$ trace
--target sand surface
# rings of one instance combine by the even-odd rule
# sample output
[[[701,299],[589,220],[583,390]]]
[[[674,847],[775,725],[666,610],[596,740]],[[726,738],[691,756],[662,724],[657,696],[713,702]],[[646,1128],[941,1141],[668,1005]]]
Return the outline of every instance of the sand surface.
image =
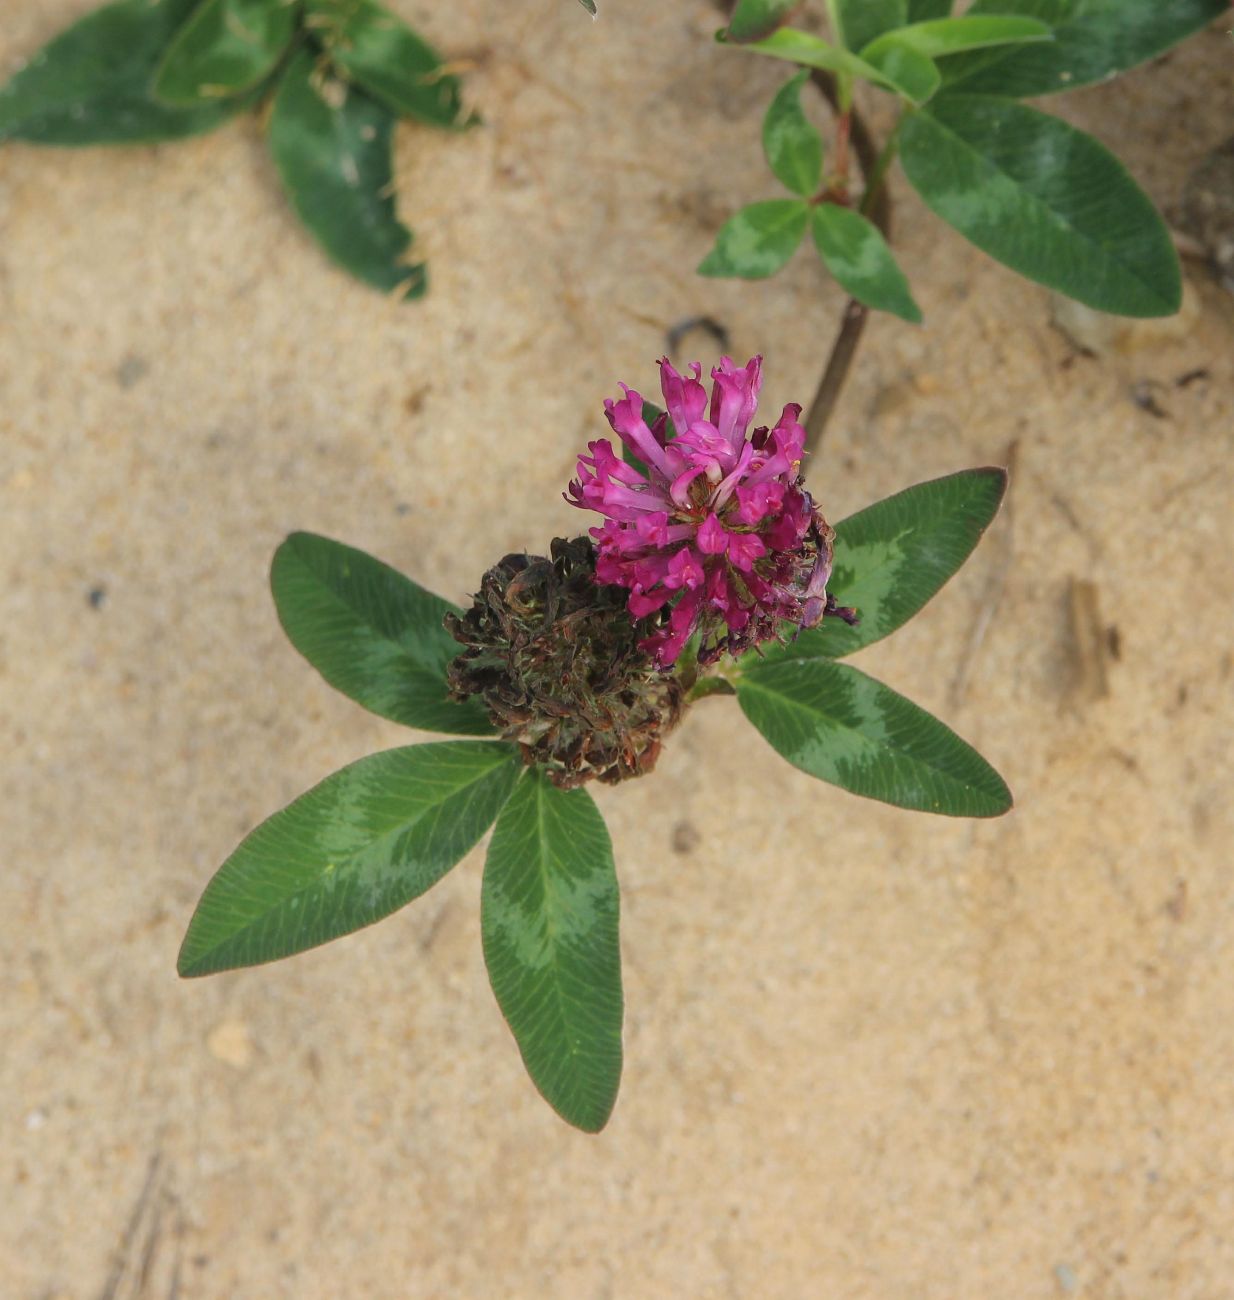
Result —
[[[600,793],[622,875],[628,1062],[616,1114],[598,1139],[569,1131],[535,1095],[487,987],[478,938],[479,851],[414,906],[367,932],[264,970],[180,983],[173,960],[205,880],[248,828],[339,765],[408,736],[332,692],[284,641],[265,584],[270,553],[288,530],[309,528],[362,546],[457,599],[495,558],[581,524],[559,494],[619,378],[650,389],[669,325],[703,313],[725,324],[738,357],[764,352],[768,406],[810,397],[843,298],[808,250],[769,284],[705,281],[692,273],[723,216],[775,190],[758,148],[758,120],[783,70],[714,47],[710,4],[609,0],[595,24],[572,1],[396,5],[474,71],[467,82],[488,126],[457,140],[408,126],[398,135],[399,194],[433,275],[425,302],[390,304],[329,267],[289,216],[254,118],[180,145],[112,151],[0,149],[0,728],[4,874],[0,894],[0,1293],[21,1299],[475,1297],[920,1300],[1221,1300],[1234,1294],[1234,821],[1230,795],[1234,301],[1192,265],[1187,315],[1086,358],[1050,325],[1050,299],[952,236],[894,178],[900,250],[928,319],[923,329],[878,319],[809,479],[833,519],[912,482],[973,464],[1015,462],[1010,502],[971,564],[919,620],[857,661],[953,724],[1002,770],[1018,795],[1013,815],[985,825],[901,814],[814,782],[775,759],[726,699],[703,702],[668,748],[656,778]],[[1212,29],[1153,67],[1053,105],[1116,148],[1167,212],[1195,161],[1229,134],[1230,39]],[[20,0],[0,28],[0,71],[29,55],[91,0]],[[715,355],[696,334],[677,359]]]

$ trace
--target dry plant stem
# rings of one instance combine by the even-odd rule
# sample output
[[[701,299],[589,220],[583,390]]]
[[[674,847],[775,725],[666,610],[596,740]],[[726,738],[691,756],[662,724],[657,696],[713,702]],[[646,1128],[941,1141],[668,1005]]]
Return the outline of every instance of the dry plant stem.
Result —
[[[869,313],[866,307],[855,299],[850,299],[844,311],[841,326],[830,351],[819,385],[804,422],[806,434],[805,450],[808,454],[816,451],[827,423],[838,401],[862,335]],[[888,157],[885,151],[881,153],[863,120],[854,108],[844,114],[846,142],[856,157],[865,181],[865,190],[859,206],[862,213],[870,217],[886,238],[890,236],[890,204],[882,183]],[[816,69],[811,78],[836,112],[841,111],[835,81],[829,74]]]

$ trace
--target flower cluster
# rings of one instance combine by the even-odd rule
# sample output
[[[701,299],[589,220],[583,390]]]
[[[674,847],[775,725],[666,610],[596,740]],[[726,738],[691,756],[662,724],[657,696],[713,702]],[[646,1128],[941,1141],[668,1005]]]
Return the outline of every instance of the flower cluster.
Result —
[[[787,404],[774,428],[759,427],[747,436],[761,384],[761,356],[739,368],[726,356],[713,371],[710,403],[696,362],[683,377],[665,358],[659,363],[665,410],[649,427],[641,395],[623,384],[624,399],[604,403],[610,425],[644,468],[625,463],[606,438],[589,443],[566,499],[607,516],[604,524],[590,530],[597,546],[596,581],[628,588],[628,610],[635,620],[656,616],[656,627],[640,643],[662,669],[673,665],[694,632],[700,633],[699,659],[704,663],[780,636],[785,623],[811,628],[829,612],[853,619],[852,611],[838,609],[825,590],[832,566],[834,535],[800,480],[805,437],[798,404]]]

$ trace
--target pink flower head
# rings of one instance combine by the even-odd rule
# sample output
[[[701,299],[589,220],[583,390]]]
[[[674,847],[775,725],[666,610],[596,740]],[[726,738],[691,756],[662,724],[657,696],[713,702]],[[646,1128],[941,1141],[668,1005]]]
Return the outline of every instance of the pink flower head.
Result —
[[[682,376],[665,357],[659,364],[665,411],[650,427],[644,419],[642,395],[622,384],[625,397],[604,403],[608,421],[628,449],[647,467],[644,473],[619,458],[608,440],[591,441],[566,496],[574,505],[603,514],[606,522],[590,531],[597,544],[596,581],[629,588],[628,610],[636,620],[656,616],[657,625],[641,644],[662,669],[673,664],[694,632],[701,633],[699,657],[704,663],[779,636],[784,623],[813,627],[827,613],[841,613],[825,590],[831,570],[833,534],[800,480],[805,436],[797,404],[787,404],[774,428],[760,427],[748,434],[761,384],[761,356],[740,368],[727,356],[711,372],[712,390],[709,402],[697,362]]]

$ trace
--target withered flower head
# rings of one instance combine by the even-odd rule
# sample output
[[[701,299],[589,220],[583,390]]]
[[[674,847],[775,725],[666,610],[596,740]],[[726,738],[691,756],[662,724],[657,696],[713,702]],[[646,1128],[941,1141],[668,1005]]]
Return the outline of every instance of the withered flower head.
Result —
[[[464,648],[447,669],[451,693],[457,698],[480,695],[503,736],[522,745],[525,761],[540,764],[558,787],[571,788],[594,778],[611,783],[651,771],[659,754],[662,736],[676,724],[682,711],[684,689],[676,674],[660,672],[640,643],[648,633],[627,612],[627,594],[621,587],[598,585],[595,577],[596,549],[587,537],[553,540],[550,557],[511,553],[486,573],[471,608],[461,615],[447,615],[446,628]]]

